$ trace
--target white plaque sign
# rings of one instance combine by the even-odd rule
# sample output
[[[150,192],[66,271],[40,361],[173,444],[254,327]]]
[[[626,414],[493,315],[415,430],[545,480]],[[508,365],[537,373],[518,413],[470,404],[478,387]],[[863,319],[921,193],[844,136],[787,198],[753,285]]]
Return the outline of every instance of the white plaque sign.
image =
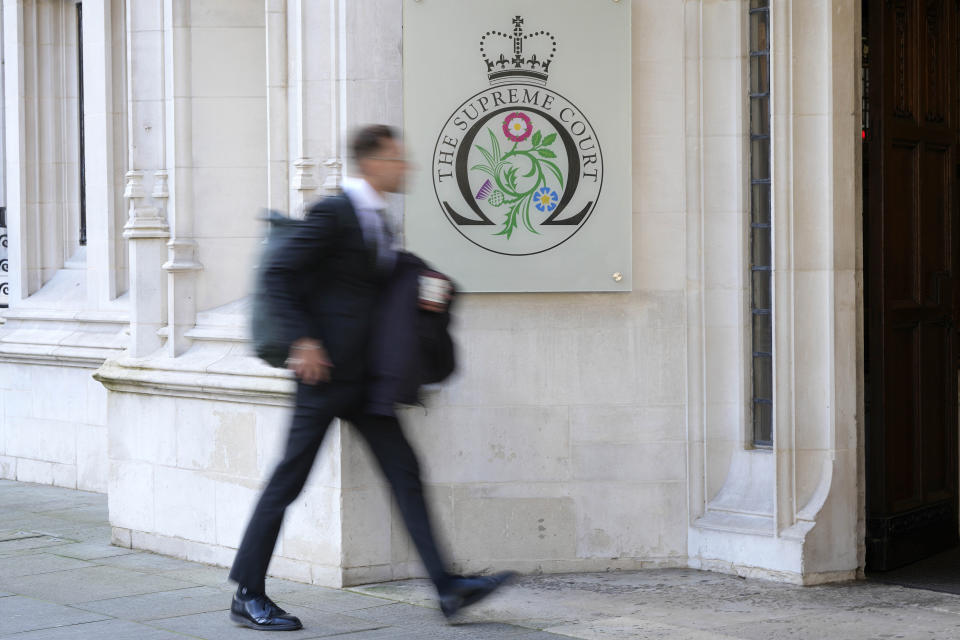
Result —
[[[610,0],[404,0],[404,87],[405,141],[416,167],[406,202],[405,231],[408,247],[454,278],[465,291],[630,291],[631,283],[632,206],[631,163],[630,2]]]

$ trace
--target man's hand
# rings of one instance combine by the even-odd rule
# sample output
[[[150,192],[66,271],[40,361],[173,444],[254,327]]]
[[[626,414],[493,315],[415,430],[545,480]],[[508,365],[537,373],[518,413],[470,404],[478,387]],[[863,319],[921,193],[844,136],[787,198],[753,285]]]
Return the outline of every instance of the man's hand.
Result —
[[[437,313],[441,313],[445,311],[449,303],[451,296],[447,294],[443,302],[433,301],[429,301],[421,299],[419,302],[419,307],[420,309]]]
[[[328,355],[320,342],[309,338],[301,338],[292,344],[287,362],[288,366],[303,383],[314,386],[320,382],[329,382],[333,365]]]

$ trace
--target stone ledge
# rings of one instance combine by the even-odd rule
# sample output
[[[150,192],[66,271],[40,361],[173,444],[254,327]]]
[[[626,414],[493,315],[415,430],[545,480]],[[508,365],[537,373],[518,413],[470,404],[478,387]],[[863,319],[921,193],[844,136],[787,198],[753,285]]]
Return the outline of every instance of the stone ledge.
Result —
[[[109,358],[121,354],[126,346],[128,331],[127,313],[121,312],[96,312],[50,309],[27,308],[8,309],[4,314],[5,323],[0,331],[0,361],[22,364],[64,366],[87,368],[96,368]]]
[[[189,363],[171,359],[143,360],[128,358],[108,360],[97,370],[93,377],[111,391],[152,395],[195,398],[276,406],[289,406],[295,388],[293,380],[282,371],[252,362],[252,358],[238,358],[248,366],[245,371],[239,367],[229,367],[225,356],[208,363]],[[210,371],[218,364],[217,370]]]
[[[54,345],[37,345],[0,343],[0,362],[31,365],[62,366],[95,369],[103,363],[109,356],[121,351]]]

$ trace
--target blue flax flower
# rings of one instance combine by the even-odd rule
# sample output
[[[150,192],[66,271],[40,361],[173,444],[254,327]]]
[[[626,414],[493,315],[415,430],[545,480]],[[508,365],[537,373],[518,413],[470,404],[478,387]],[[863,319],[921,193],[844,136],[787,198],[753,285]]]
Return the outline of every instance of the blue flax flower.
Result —
[[[534,199],[535,205],[538,210],[542,212],[552,212],[557,206],[559,197],[556,191],[544,186],[535,194]]]

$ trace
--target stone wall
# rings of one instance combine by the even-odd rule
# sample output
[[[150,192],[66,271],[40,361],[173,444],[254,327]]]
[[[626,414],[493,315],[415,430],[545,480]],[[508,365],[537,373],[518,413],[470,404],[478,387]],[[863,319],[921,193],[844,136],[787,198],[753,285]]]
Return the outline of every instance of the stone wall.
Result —
[[[0,396],[2,400],[2,414],[0,418],[0,478],[45,484],[98,492],[106,492],[109,466],[107,452],[106,390],[91,377],[93,369],[50,365],[30,365],[2,362],[0,366]]]

